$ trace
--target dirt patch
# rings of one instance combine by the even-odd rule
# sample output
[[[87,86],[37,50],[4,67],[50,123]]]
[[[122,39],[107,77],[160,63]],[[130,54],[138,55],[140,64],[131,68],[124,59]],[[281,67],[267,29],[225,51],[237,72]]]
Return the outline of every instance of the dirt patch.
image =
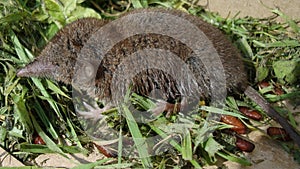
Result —
[[[279,8],[282,11],[287,15],[293,19],[298,20],[300,19],[300,1],[298,0],[237,0],[239,1],[233,0],[209,0],[207,1],[203,0],[199,2],[201,6],[206,6],[206,9],[209,11],[220,13],[219,14],[224,17],[228,17],[226,16],[232,17],[238,14],[238,17],[242,17],[249,16],[257,18],[263,18],[268,17],[273,15],[271,11],[271,10],[275,8]]]

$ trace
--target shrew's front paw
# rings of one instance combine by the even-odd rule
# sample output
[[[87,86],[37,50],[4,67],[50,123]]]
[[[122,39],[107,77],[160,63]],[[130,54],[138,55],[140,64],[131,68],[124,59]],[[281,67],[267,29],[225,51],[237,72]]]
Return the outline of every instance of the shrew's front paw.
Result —
[[[96,103],[92,106],[85,102],[83,102],[83,104],[85,108],[88,111],[84,111],[78,110],[77,111],[78,114],[86,119],[94,119],[92,120],[97,121],[103,118],[104,116],[101,114],[104,112],[110,109],[111,109],[111,105],[106,105],[102,108],[99,107]]]
[[[159,116],[161,113],[166,112],[166,117],[169,118],[173,113],[177,113],[180,112],[181,104],[182,103],[174,103],[176,104],[165,102],[167,101],[159,100],[155,105],[155,107],[150,109],[149,111],[153,113],[153,116]]]

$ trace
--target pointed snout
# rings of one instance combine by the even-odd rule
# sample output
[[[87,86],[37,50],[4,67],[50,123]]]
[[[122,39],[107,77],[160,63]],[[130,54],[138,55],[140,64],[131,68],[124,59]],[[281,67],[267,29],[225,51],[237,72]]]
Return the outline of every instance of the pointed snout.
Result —
[[[43,62],[35,61],[22,68],[17,71],[17,76],[20,77],[51,77],[56,67],[50,64],[44,64]]]
[[[22,68],[18,70],[17,71],[16,75],[19,77],[28,77],[29,72],[27,70],[25,66],[24,68]]]

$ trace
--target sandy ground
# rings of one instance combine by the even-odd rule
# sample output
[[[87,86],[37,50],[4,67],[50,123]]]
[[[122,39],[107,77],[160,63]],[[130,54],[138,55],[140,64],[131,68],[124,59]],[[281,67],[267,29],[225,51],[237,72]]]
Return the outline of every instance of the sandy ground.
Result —
[[[300,20],[300,0],[206,0],[199,0],[199,4],[206,6],[207,10],[219,13],[221,16],[225,17],[229,16],[232,17],[239,13],[238,16],[239,17],[251,16],[256,18],[260,18],[272,16],[272,14],[271,10],[275,8],[278,8],[293,19]]]
[[[300,20],[300,0],[207,0],[209,1],[203,0],[199,1],[202,6],[207,5],[207,10],[219,13],[221,15],[224,17],[232,17],[239,13],[238,17],[250,16],[260,18],[265,17],[272,16],[271,8],[278,8],[293,19]],[[231,169],[264,169],[268,168],[277,169],[290,168],[295,169],[300,167],[293,159],[290,155],[283,150],[276,142],[269,139],[260,132],[253,132],[248,136],[256,143],[256,147],[254,152],[247,154],[247,158],[248,158],[252,161],[253,165],[249,167],[240,166],[239,164],[230,162],[225,162],[224,165]],[[36,160],[39,165],[46,167],[62,167],[69,168],[77,165],[81,162],[91,162],[102,158],[102,155],[98,153],[92,153],[89,157],[85,157],[81,155],[69,156],[71,160],[66,159],[61,156],[52,154],[48,155],[43,155],[39,156]],[[0,162],[1,166],[22,166],[22,163],[21,163],[13,157],[9,155],[6,151],[0,148]],[[216,166],[211,166],[206,169],[216,169]]]

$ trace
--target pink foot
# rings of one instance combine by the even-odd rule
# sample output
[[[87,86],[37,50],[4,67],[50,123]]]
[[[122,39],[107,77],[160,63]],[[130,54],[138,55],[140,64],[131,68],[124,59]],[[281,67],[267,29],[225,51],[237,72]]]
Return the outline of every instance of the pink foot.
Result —
[[[176,104],[169,103],[165,101],[161,100],[160,100],[156,103],[155,107],[149,110],[150,111],[152,112],[154,116],[157,116],[164,112],[168,113],[166,115],[167,119],[168,118],[174,113],[176,113],[180,112],[181,109],[185,102],[183,101],[180,103],[174,103]]]
[[[96,104],[93,106],[90,105],[85,102],[83,102],[84,106],[87,110],[88,111],[85,111],[77,110],[78,114],[82,116],[86,119],[92,119],[96,121],[101,119],[105,116],[102,115],[102,113],[110,109],[111,108],[111,104],[110,106],[109,104],[103,107],[104,108],[98,108],[100,107]]]

